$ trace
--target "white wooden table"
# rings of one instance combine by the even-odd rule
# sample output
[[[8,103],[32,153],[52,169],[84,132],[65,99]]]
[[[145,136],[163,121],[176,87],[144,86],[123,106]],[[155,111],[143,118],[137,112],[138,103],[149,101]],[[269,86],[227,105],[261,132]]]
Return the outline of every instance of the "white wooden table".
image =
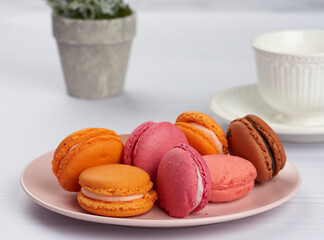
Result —
[[[253,55],[249,42],[251,38],[261,33],[275,30],[297,28],[323,28],[324,15],[319,13],[215,12],[211,11],[199,12],[138,12],[138,32],[134,42],[124,94],[115,98],[98,100],[86,100],[69,97],[66,92],[55,42],[51,34],[50,11],[29,10],[3,12],[0,16],[0,185],[0,219],[1,239],[126,239],[130,238],[143,239],[159,238],[180,239],[324,239],[324,143],[304,144],[283,143],[289,160],[302,174],[303,182],[300,191],[288,202],[270,211],[250,217],[234,221],[194,228],[167,230],[138,229],[86,222],[69,218],[50,211],[34,203],[23,191],[19,182],[21,172],[28,163],[40,155],[55,148],[66,135],[76,130],[87,127],[104,127],[112,129],[119,133],[129,133],[138,125],[146,120],[161,121],[175,121],[177,115],[184,111],[193,110],[201,111],[214,116],[209,107],[209,99],[218,92],[231,87],[256,82],[256,76]]]

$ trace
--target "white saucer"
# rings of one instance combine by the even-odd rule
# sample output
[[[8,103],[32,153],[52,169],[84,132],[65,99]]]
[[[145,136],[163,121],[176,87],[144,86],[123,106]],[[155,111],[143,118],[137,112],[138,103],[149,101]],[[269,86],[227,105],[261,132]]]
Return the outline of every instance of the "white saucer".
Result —
[[[215,113],[218,118],[228,124],[228,123],[237,118],[242,117],[248,114],[253,114],[260,117],[270,125],[282,141],[295,142],[300,142],[304,143],[309,142],[324,142],[324,123],[320,126],[296,126],[286,123],[280,121],[280,116],[276,110],[267,105],[260,95],[256,84],[251,84],[232,88],[221,92],[216,95],[211,99],[210,106],[211,110]]]

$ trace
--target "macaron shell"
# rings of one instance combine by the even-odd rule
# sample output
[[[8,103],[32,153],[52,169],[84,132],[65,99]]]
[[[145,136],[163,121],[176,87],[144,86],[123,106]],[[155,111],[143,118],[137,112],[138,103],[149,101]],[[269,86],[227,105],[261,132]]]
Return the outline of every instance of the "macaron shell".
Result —
[[[206,163],[203,157],[192,147],[188,145],[184,144],[180,144],[176,147],[184,150],[188,152],[192,159],[195,163],[199,171],[200,175],[202,178],[203,185],[204,189],[201,201],[198,205],[192,212],[196,212],[199,211],[204,208],[207,204],[211,196],[211,177],[210,172]]]
[[[61,162],[57,176],[59,182],[63,189],[69,191],[76,192],[80,190],[79,180],[79,176],[81,172],[85,169],[93,166],[111,163],[119,163],[121,160],[123,149],[123,145],[119,137],[113,136],[98,136],[82,142],[75,147],[76,148],[71,149],[65,157]]]
[[[261,133],[265,138],[269,144],[272,151],[273,152],[276,163],[276,170],[273,174],[273,176],[276,176],[279,172],[285,166],[286,160],[286,155],[282,144],[278,136],[268,124],[258,117],[254,115],[248,115],[244,117],[253,124]]]
[[[257,175],[256,170],[252,163],[242,158],[234,156],[224,155],[206,155],[208,156],[203,156],[208,166],[210,172],[212,184],[210,202],[226,202],[234,200],[240,198],[244,196],[252,189],[254,185],[254,181]]]
[[[123,163],[129,165],[133,165],[133,160],[132,162],[133,154],[134,150],[138,140],[141,135],[146,131],[153,125],[156,123],[152,122],[151,120],[140,125],[136,128],[134,130],[130,135],[126,143],[124,148],[123,159]]]
[[[210,199],[211,193],[211,177],[206,162],[196,150],[190,146],[185,144],[179,144],[164,155],[159,166],[157,176],[157,190],[159,197],[159,204],[161,208],[168,212],[170,216],[179,217],[185,217],[191,212],[196,212],[204,208]],[[194,209],[198,186],[198,172],[199,170],[203,185],[203,193],[199,204]]]
[[[150,210],[154,205],[154,203],[157,198],[157,194],[155,190],[151,190],[145,194],[143,198],[131,201],[123,202],[105,202],[92,199],[87,197],[80,191],[77,198],[80,206],[85,210],[91,213],[98,215],[113,217],[126,217],[139,215],[144,213]]]
[[[213,118],[204,113],[193,111],[188,111],[179,115],[176,121],[177,122],[183,122],[187,123],[194,122],[203,126],[209,129],[214,132],[221,143],[222,143],[223,147],[223,152],[227,155],[227,151],[228,145],[226,136],[223,130]]]
[[[260,134],[255,130],[250,122],[244,118],[240,118],[233,121],[229,124],[227,135],[229,147],[229,151],[231,155],[238,156],[248,160],[253,164],[257,171],[256,181],[262,183],[266,182],[271,179],[273,174],[271,165],[272,161],[270,156]]]
[[[167,212],[170,216],[181,218],[187,216],[193,209],[197,192],[198,182],[197,167],[190,155],[181,149],[175,148],[166,153],[163,157],[158,168],[156,188],[159,196],[158,202],[159,206]]]
[[[175,126],[169,122],[161,122],[153,125],[139,137],[135,148],[133,154],[133,165],[142,169],[146,171],[150,176],[151,181],[155,184],[157,169],[161,159],[166,152],[171,149],[175,146],[181,143],[188,143],[187,139],[183,132]]]
[[[117,137],[119,135],[113,131],[108,129],[102,128],[85,128],[72,133],[62,140],[58,147],[56,148],[52,162],[52,171],[56,176],[59,170],[59,166],[61,161],[69,151],[72,147],[78,144],[83,141],[102,135],[112,135]]]
[[[181,122],[176,122],[175,125],[177,127],[186,135],[189,145],[196,149],[201,155],[218,154],[219,152],[215,144],[208,138],[204,132],[187,123]]]
[[[83,171],[82,172],[79,177],[79,182],[82,187],[91,192],[96,194],[110,196],[116,196],[135,195],[142,194],[148,192],[152,188],[153,184],[150,180],[149,175],[143,170],[139,168],[132,166],[121,164],[106,164],[88,168]]]
[[[222,190],[212,190],[211,199],[210,197],[210,202],[218,203],[221,202],[229,202],[243,197],[249,193],[252,189],[254,185],[254,182],[250,182],[242,186],[237,186],[235,187]]]

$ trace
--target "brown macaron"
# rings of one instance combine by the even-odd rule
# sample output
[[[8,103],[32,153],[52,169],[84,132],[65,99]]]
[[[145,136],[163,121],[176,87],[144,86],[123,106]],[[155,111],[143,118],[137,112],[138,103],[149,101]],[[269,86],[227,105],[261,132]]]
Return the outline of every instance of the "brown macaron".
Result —
[[[250,161],[255,166],[257,173],[256,181],[262,183],[266,182],[278,174],[281,169],[285,166],[286,160],[286,155],[282,143],[276,134],[269,125],[260,118],[254,115],[249,115],[234,120],[229,124],[227,132],[228,148],[230,154],[244,158]]]

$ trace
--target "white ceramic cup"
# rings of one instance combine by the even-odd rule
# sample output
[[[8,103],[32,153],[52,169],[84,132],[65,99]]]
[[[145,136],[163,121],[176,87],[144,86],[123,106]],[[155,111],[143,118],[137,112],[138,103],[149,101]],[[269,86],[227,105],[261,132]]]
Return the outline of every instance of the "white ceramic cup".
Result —
[[[258,86],[261,95],[267,103],[281,114],[281,121],[297,125],[324,125],[324,30],[288,30],[286,31],[272,32],[261,35],[254,38],[251,43],[254,50],[257,68]]]

